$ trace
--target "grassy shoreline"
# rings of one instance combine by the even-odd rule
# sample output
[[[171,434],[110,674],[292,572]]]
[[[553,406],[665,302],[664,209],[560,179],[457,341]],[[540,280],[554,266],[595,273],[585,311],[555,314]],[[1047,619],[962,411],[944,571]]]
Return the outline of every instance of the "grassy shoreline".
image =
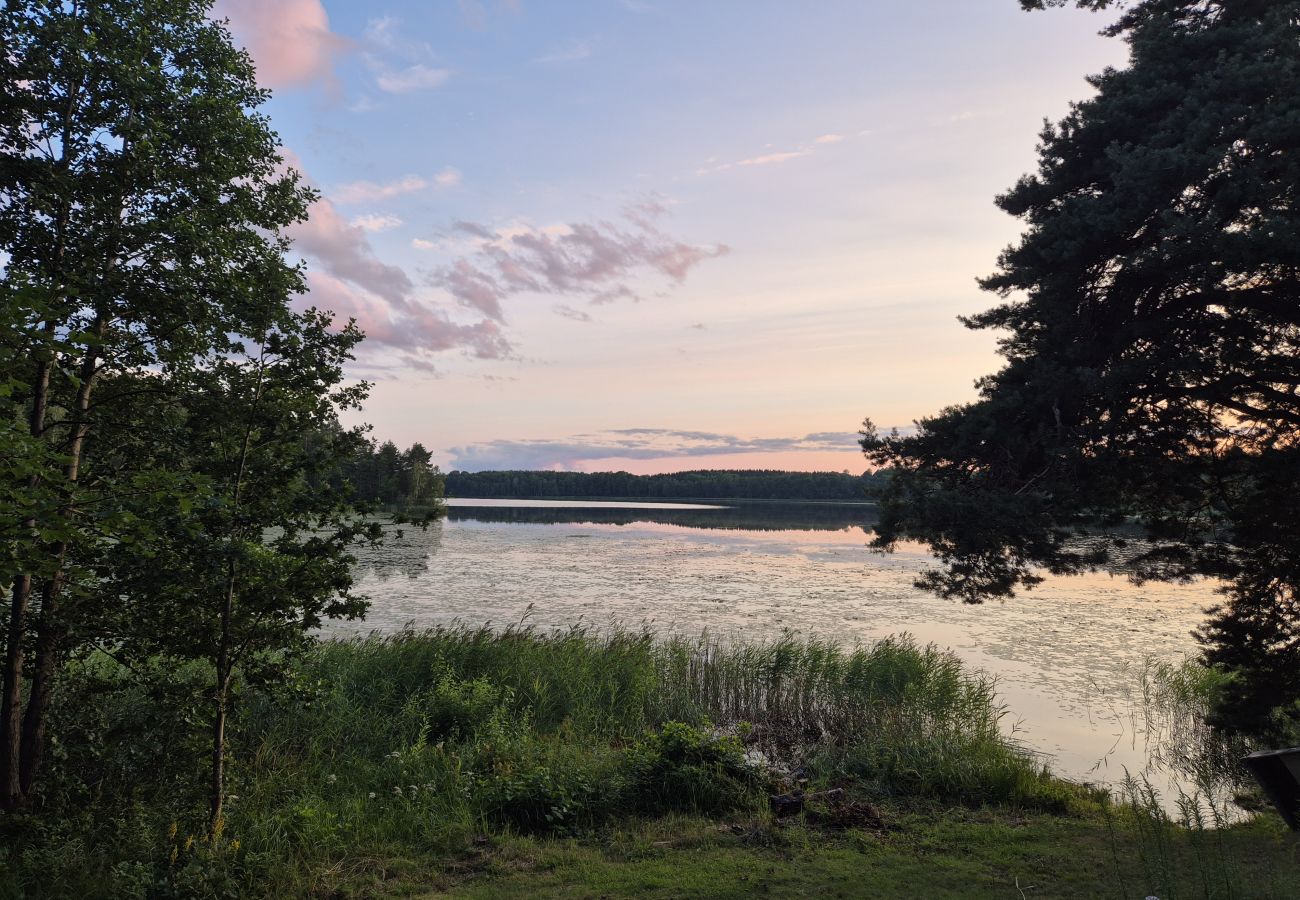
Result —
[[[85,742],[60,746],[40,810],[1,823],[0,896],[419,896],[444,891],[472,895],[740,895],[740,887],[768,884],[772,891],[848,890],[865,878],[881,896],[923,876],[1003,897],[1021,871],[1040,896],[1132,895],[1132,885],[1176,885],[1204,869],[1206,884],[1237,878],[1236,893],[1176,891],[1181,896],[1286,896],[1276,886],[1300,882],[1296,844],[1270,817],[1215,833],[1175,827],[1155,810],[1115,803],[1100,790],[1061,781],[1001,735],[995,686],[946,652],[896,637],[850,651],[806,639],[732,645],[630,632],[491,630],[456,627],[320,643],[296,665],[292,683],[241,691],[228,814],[220,833],[211,836],[203,824],[196,723],[180,698],[187,685],[143,682],[101,657],[71,670],[59,709],[61,727]],[[845,794],[778,821],[768,807],[772,793],[832,788]]]

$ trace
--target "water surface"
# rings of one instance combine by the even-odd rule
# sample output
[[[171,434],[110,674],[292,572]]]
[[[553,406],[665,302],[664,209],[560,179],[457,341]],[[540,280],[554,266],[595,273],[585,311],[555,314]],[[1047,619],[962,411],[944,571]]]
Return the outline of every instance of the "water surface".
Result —
[[[458,622],[502,626],[523,621],[542,627],[622,625],[697,636],[702,630],[726,639],[764,640],[789,631],[851,645],[902,632],[951,649],[965,661],[996,676],[1008,711],[1003,728],[1049,760],[1054,771],[1077,780],[1115,784],[1129,771],[1147,772],[1154,741],[1136,698],[1137,672],[1148,659],[1177,660],[1196,650],[1190,633],[1216,598],[1210,584],[1135,586],[1122,576],[1099,574],[1053,579],[1016,599],[971,606],[925,594],[912,581],[935,561],[920,545],[905,545],[885,556],[867,547],[873,512],[867,505],[749,503],[741,505],[454,500],[447,519],[425,531],[412,530],[359,560],[359,588],[374,601],[365,623],[331,627],[385,631]],[[1168,792],[1178,777],[1151,770],[1152,780]]]

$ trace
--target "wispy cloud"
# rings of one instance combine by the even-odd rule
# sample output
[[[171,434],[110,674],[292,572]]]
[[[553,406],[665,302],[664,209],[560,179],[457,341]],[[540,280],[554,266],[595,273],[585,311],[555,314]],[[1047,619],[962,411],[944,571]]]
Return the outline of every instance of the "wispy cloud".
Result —
[[[389,93],[401,94],[438,87],[450,77],[451,73],[449,69],[431,67],[420,62],[396,71],[381,71],[376,77],[376,84],[382,90]]]
[[[563,317],[582,322],[592,322],[592,316],[586,312],[562,304],[556,304],[553,308],[554,312]]]
[[[355,320],[367,336],[361,353],[372,359],[375,351],[390,350],[404,366],[431,371],[433,354],[459,349],[479,358],[503,359],[513,351],[499,324],[488,319],[467,323],[455,321],[446,310],[433,305],[418,296],[416,286],[402,268],[380,260],[371,244],[364,224],[347,221],[327,196],[313,203],[307,219],[288,230],[296,251],[310,260],[307,278],[309,303],[334,313],[337,321]],[[287,162],[302,172],[302,165],[291,152],[285,151]]]
[[[382,92],[402,94],[435,88],[445,83],[452,73],[449,68],[436,64],[436,54],[427,42],[409,39],[402,28],[400,20],[390,15],[369,20],[363,36],[364,59],[375,75],[375,84]]]
[[[396,216],[388,215],[367,214],[354,217],[348,224],[367,232],[376,233],[393,229],[402,225],[404,221]]]
[[[649,428],[626,428],[556,440],[501,440],[451,448],[452,467],[465,470],[568,468],[585,461],[614,458],[630,459],[693,458],[725,455],[803,451],[857,451],[859,435],[848,432],[820,432],[799,437],[751,438],[710,432]]]
[[[758,166],[783,163],[795,159],[810,155],[812,151],[808,149],[769,153],[741,160],[735,164],[739,166]]]
[[[847,137],[838,133],[826,133],[815,138],[809,143],[786,150],[774,150],[734,161],[719,161],[717,157],[712,157],[694,171],[699,176],[730,170],[737,167],[759,167],[776,165],[811,156],[822,146],[843,142]]]
[[[218,0],[213,9],[213,17],[228,19],[235,37],[246,47],[256,63],[258,82],[265,86],[276,88],[321,83],[334,86],[333,64],[337,55],[351,48],[352,42],[330,30],[328,15],[320,0]]]
[[[452,230],[476,240],[478,249],[472,256],[461,257],[431,273],[430,283],[447,291],[463,306],[477,310],[495,320],[504,321],[503,302],[517,294],[533,293],[585,298],[593,304],[640,297],[630,283],[643,275],[657,276],[677,285],[683,283],[691,270],[704,261],[730,252],[725,245],[695,245],[667,235],[656,221],[666,213],[666,206],[658,201],[648,201],[629,207],[618,222],[603,221],[537,228],[524,225],[502,228],[469,222],[456,222]]]
[[[424,190],[429,187],[429,183],[425,178],[415,175],[408,175],[402,178],[385,183],[379,183],[363,180],[340,185],[330,193],[331,198],[338,203],[348,204],[383,200]]]

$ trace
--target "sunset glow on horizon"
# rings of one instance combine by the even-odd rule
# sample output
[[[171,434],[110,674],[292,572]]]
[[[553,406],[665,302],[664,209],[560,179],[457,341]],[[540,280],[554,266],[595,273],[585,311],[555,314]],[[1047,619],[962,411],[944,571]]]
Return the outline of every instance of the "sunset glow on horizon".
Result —
[[[689,3],[684,0],[473,0],[360,4],[331,0],[219,0],[216,10],[251,53],[273,98],[266,108],[292,163],[322,194],[308,221],[292,229],[296,251],[308,263],[309,303],[355,319],[367,333],[353,373],[375,385],[362,415],[378,440],[425,443],[443,469],[527,468],[658,472],[701,468],[864,469],[854,433],[866,415],[888,429],[974,398],[973,380],[997,368],[996,334],[968,332],[956,319],[993,303],[976,285],[1021,227],[994,207],[992,198],[1034,167],[1038,129],[1092,92],[1083,76],[1123,61],[1123,45],[1097,34],[1106,18],[1073,10],[1026,15],[1014,1],[927,0],[911,4],[741,2]]]

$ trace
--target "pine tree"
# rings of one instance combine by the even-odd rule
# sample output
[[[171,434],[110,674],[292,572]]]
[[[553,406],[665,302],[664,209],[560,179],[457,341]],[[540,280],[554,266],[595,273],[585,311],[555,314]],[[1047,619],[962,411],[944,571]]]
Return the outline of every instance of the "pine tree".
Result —
[[[970,327],[999,330],[1003,369],[979,381],[980,400],[922,420],[914,437],[881,436],[867,423],[863,447],[873,464],[894,468],[880,541],[885,546],[905,534],[929,538],[946,565],[924,579],[931,589],[973,601],[1034,584],[1038,567],[1069,573],[1123,556],[1137,578],[1227,578],[1227,600],[1203,636],[1209,658],[1252,671],[1289,674],[1283,684],[1242,678],[1233,705],[1253,711],[1246,721],[1223,710],[1225,723],[1264,731],[1274,727],[1263,713],[1283,699],[1278,686],[1300,694],[1300,619],[1295,598],[1300,575],[1300,516],[1292,499],[1300,490],[1300,58],[1300,3],[1293,0],[1144,0],[1126,6],[1109,32],[1128,42],[1130,63],[1090,79],[1098,92],[1041,135],[1038,172],[1023,178],[997,202],[1027,225],[1021,240],[1003,253],[998,270],[982,284],[1005,302],[966,321]],[[1070,539],[1080,526],[1110,526],[1128,516],[1147,522],[1153,543],[1134,561],[1131,547]],[[1026,9],[1066,3],[1021,0]]]

